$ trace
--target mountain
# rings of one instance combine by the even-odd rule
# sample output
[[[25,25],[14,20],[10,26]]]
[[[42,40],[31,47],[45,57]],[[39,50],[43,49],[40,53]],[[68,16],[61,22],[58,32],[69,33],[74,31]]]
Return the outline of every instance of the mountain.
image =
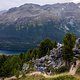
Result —
[[[50,38],[59,42],[62,42],[62,40],[64,36],[67,32],[71,32],[75,33],[79,38],[80,36],[80,3],[74,4],[76,3],[58,3],[56,4],[49,5],[51,4],[49,4],[41,6],[42,5],[34,4],[26,4],[22,5],[19,7],[15,7],[10,9],[6,12],[0,15],[0,49],[7,49],[9,50],[14,49],[12,50],[18,49],[16,50],[20,49],[24,49],[23,50],[25,49],[32,48],[39,45],[39,42],[45,38],[49,37]]]
[[[2,10],[1,12],[0,10],[0,15],[8,11],[6,10]]]

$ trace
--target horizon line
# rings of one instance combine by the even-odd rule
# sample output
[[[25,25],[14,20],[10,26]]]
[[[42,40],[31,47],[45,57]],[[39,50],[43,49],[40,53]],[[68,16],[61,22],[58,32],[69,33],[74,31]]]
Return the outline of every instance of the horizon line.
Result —
[[[50,3],[41,4],[37,3],[30,2],[26,3],[16,6],[11,7],[7,9],[4,9],[0,10],[0,11],[4,11],[7,10],[8,12],[9,9],[17,7],[17,8],[21,6],[29,4],[33,4],[43,6],[48,5],[61,4],[65,4],[70,3],[79,4],[80,2],[74,2],[70,1],[72,2],[62,2]]]

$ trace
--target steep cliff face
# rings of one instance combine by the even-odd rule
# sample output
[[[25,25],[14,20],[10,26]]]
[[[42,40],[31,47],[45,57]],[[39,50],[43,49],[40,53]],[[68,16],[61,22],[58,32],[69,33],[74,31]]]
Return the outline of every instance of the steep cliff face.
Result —
[[[33,47],[38,45],[41,40],[47,37],[51,37],[49,38],[56,40],[60,42],[62,41],[63,37],[66,33],[67,32],[73,32],[78,36],[80,36],[79,33],[80,35],[80,26],[79,28],[80,22],[80,3],[77,4],[73,3],[64,3],[62,4],[45,5],[41,6],[36,4],[25,4],[19,7],[12,8],[10,9],[6,12],[2,14],[0,14],[0,48],[2,49],[6,48],[4,49],[21,49]]]

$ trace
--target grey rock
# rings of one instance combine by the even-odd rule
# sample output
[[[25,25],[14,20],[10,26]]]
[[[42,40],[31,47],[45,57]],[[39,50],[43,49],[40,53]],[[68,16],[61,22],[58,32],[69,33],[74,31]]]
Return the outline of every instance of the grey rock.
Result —
[[[64,66],[64,61],[62,55],[62,46],[58,46],[57,48],[53,48],[50,52],[50,55],[49,56],[47,55],[39,59],[36,59],[35,62],[35,67],[38,71],[40,67],[41,69],[43,66],[44,70],[45,71],[47,67],[48,70],[48,67],[52,66],[54,69],[57,69],[61,67],[62,66]],[[45,67],[46,67],[46,68],[45,68]]]
[[[80,43],[80,38],[78,38],[75,43],[75,47],[73,48],[73,52],[76,58],[80,57],[80,47],[79,49]]]
[[[22,67],[22,70],[25,74],[26,72],[29,68],[29,64],[24,63]]]

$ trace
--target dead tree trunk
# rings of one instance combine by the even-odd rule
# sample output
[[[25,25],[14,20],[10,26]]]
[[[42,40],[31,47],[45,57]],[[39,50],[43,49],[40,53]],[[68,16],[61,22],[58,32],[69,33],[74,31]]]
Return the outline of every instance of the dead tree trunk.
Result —
[[[80,61],[78,60],[77,60],[75,65],[74,62],[70,69],[69,74],[71,75],[75,75],[80,63]]]

